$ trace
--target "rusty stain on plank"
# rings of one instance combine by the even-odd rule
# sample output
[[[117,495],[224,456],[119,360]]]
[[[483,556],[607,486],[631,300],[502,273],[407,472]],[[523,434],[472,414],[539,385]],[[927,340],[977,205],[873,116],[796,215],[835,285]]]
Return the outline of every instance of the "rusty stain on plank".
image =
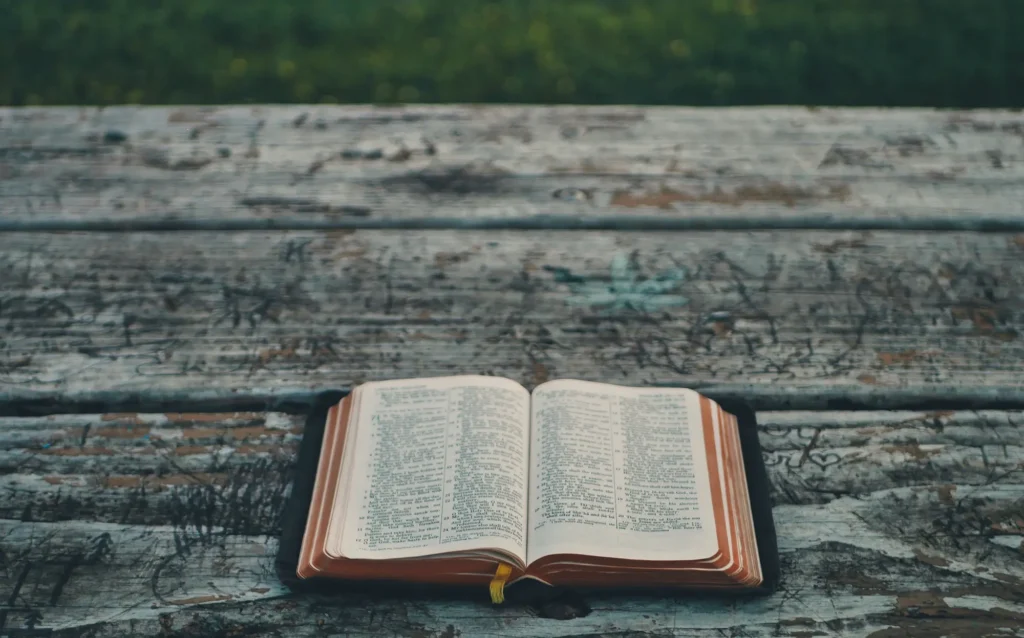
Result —
[[[288,431],[284,429],[272,428],[265,426],[248,426],[242,427],[200,428],[201,427],[185,428],[182,432],[182,436],[187,439],[194,439],[216,437],[222,437],[236,439],[267,436],[274,437],[281,437],[287,435]]]
[[[162,476],[107,476],[102,479],[103,487],[114,488],[134,488],[143,486],[154,487],[165,487],[195,485],[226,485],[229,479],[228,474],[221,472],[198,472],[187,474],[173,474]]]
[[[880,363],[886,366],[901,365],[905,366],[922,359],[927,359],[940,353],[929,351],[923,352],[911,349],[899,352],[880,352],[877,356]]]
[[[909,443],[901,445],[883,446],[881,449],[886,452],[905,455],[916,460],[921,461],[935,456],[940,452],[937,450],[922,450],[919,444],[915,443]]]
[[[180,423],[221,422],[228,420],[247,420],[252,421],[265,419],[266,414],[258,412],[235,412],[231,413],[164,413],[170,423]]]
[[[123,438],[127,439],[138,438],[143,438],[151,433],[151,427],[142,425],[135,426],[131,425],[120,427],[113,427],[91,428],[88,433],[89,437],[108,438]]]
[[[919,549],[915,549],[913,552],[915,557],[920,561],[926,564],[941,567],[947,567],[951,564],[949,561],[942,557],[929,554]]]

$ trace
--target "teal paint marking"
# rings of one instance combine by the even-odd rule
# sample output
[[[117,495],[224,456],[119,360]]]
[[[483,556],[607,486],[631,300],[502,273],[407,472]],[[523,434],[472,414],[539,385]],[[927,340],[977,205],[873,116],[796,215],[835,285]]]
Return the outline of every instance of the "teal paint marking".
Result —
[[[624,311],[653,312],[686,305],[689,298],[675,292],[688,275],[687,268],[681,267],[665,270],[650,278],[643,278],[635,259],[619,254],[612,261],[610,267],[611,281],[594,281],[575,274],[566,268],[545,266],[545,270],[553,273],[556,282],[567,284],[573,294],[566,299],[568,305],[602,309],[606,312]]]

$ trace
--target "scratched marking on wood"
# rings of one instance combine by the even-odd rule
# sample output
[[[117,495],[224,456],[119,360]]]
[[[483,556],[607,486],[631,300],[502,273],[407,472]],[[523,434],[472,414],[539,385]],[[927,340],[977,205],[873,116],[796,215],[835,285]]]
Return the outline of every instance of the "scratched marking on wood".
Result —
[[[856,399],[874,405],[953,398],[1021,401],[1022,234],[769,231],[773,228],[1014,229],[1024,227],[1024,115],[1009,112],[842,109],[695,109],[464,107],[91,108],[0,109],[0,229],[23,231],[0,235],[0,400],[94,402],[139,395],[155,405],[184,400],[308,399],[312,390],[349,386],[370,378],[480,372],[507,375],[529,385],[560,376],[640,384],[681,383],[776,406]],[[1020,635],[1024,620],[1021,412],[759,413],[786,574],[779,595],[754,602],[600,596],[587,598],[592,614],[571,599],[537,608],[485,608],[471,602],[407,601],[365,592],[340,598],[284,596],[269,570],[299,431],[297,418],[275,414],[58,416],[0,422],[0,634],[123,636],[293,635],[508,636],[789,636]],[[178,228],[333,227],[325,232],[46,234],[24,231],[146,224]],[[352,231],[361,226],[574,228],[588,224],[607,229],[686,228],[688,233]],[[752,228],[760,232],[688,232],[694,228]]]
[[[566,303],[590,309],[598,309],[609,312],[628,312],[653,313],[684,305],[689,301],[685,296],[673,293],[679,289],[688,274],[684,267],[671,268],[648,277],[641,273],[634,254],[631,258],[621,254],[613,257],[610,266],[610,281],[605,282],[573,275],[569,269],[545,267],[554,273],[556,281],[562,281],[568,285],[573,294],[566,298]]]
[[[594,596],[585,600],[594,611],[567,624],[551,619],[576,607],[492,608],[470,601],[408,601],[371,593],[328,597],[285,595],[272,572],[281,495],[285,493],[301,419],[280,414],[86,415],[0,419],[0,493],[5,494],[0,531],[0,598],[5,628],[78,629],[102,623],[92,630],[97,637],[140,635],[328,635],[335,633],[412,636],[588,636],[592,635],[685,636],[740,627],[749,636],[866,635],[890,627],[912,632],[949,631],[965,618],[990,634],[1019,627],[1024,615],[1024,564],[1021,560],[1024,520],[1020,520],[1024,465],[1024,412],[964,412],[760,413],[784,568],[782,590],[775,597],[738,603],[707,599]],[[266,472],[268,458],[282,468]]]
[[[1024,249],[1020,236],[996,233],[689,232],[683,233],[364,231],[319,232],[4,234],[0,241],[0,318],[7,332],[0,338],[0,397],[71,397],[92,392],[134,392],[256,394],[350,386],[368,379],[481,372],[505,375],[530,385],[554,377],[575,377],[631,384],[672,383],[695,385],[749,398],[833,391],[844,396],[885,397],[890,390],[944,397],[995,388],[1021,398]]]
[[[52,221],[165,221],[180,224],[201,220],[294,223],[352,223],[447,218],[451,223],[553,217],[568,222],[604,217],[628,224],[640,218],[770,221],[803,218],[819,222],[883,220],[890,223],[997,220],[1017,222],[1024,209],[1023,115],[1006,112],[953,113],[923,110],[764,108],[736,109],[541,108],[531,107],[259,107],[219,108],[68,108],[0,109],[0,192],[5,224],[30,226]]]
[[[0,502],[0,555],[4,560],[0,588],[5,605],[0,608],[0,632],[28,623],[54,628],[155,617],[162,613],[201,603],[251,600],[285,593],[272,569],[282,508],[288,492],[302,417],[272,413],[231,413],[223,414],[119,414],[0,419],[0,464],[4,497]]]

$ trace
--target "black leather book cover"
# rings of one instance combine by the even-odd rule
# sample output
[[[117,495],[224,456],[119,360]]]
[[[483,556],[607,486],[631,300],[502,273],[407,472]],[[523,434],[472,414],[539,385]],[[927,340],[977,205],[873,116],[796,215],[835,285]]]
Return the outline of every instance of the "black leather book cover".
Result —
[[[275,568],[282,583],[293,589],[307,589],[308,582],[297,577],[298,559],[311,502],[328,410],[342,400],[344,395],[336,393],[319,399],[307,416],[295,466],[293,484],[281,518],[281,534],[278,553],[275,564]]]
[[[772,594],[777,589],[780,578],[780,566],[775,525],[773,517],[771,499],[771,486],[764,462],[759,439],[755,412],[743,401],[723,400],[718,402],[724,411],[734,415],[737,419],[740,442],[743,456],[756,539],[764,583],[759,587],[748,591],[752,594]]]
[[[334,579],[299,579],[296,574],[298,559],[310,505],[328,410],[344,396],[334,394],[325,397],[314,406],[307,418],[299,450],[291,493],[282,516],[282,533],[275,567],[283,584],[296,591],[342,591],[379,592],[406,597],[421,596],[432,598],[470,597],[484,600],[488,598],[487,587],[441,587],[392,582],[347,582]],[[775,528],[770,497],[770,485],[761,452],[755,413],[744,401],[718,401],[723,409],[737,417],[741,445],[763,578],[761,587],[727,591],[717,590],[712,595],[729,597],[772,594],[777,588],[780,576],[780,568]],[[506,589],[506,599],[511,603],[527,600],[535,604],[538,596],[546,599],[563,589],[547,587],[529,579]],[[655,595],[679,590],[657,587],[629,592],[638,595]],[[607,595],[608,588],[599,588]]]

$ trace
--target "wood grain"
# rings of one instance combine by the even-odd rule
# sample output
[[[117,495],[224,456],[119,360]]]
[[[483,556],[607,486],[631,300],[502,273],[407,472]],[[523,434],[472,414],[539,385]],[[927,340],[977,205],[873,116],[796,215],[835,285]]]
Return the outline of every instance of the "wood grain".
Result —
[[[85,411],[40,417],[0,416],[0,635],[133,636],[537,636],[647,638],[670,636],[1024,636],[1024,412],[992,409],[1024,407],[1021,336],[1024,301],[1024,114],[1003,111],[765,108],[719,109],[600,107],[255,107],[0,108],[0,415]],[[301,408],[322,390],[343,390],[366,380],[467,372],[504,375],[527,385],[568,377],[638,385],[685,385],[768,409],[829,409],[758,413],[784,563],[779,594],[754,601],[589,594],[492,608],[473,601],[400,596],[377,589],[328,598],[285,592],[271,569],[303,419],[267,407]],[[847,406],[914,409],[906,412],[838,412]],[[145,406],[160,413],[110,413],[115,405]],[[211,414],[201,406],[246,406],[247,411]]]
[[[0,236],[0,316],[6,331],[0,339],[0,396],[9,400],[59,400],[77,397],[238,397],[310,396],[314,390],[349,387],[365,380],[475,372],[508,376],[529,386],[557,376],[634,384],[683,384],[754,401],[761,407],[823,407],[836,398],[889,407],[948,399],[1022,401],[1021,317],[1024,312],[1024,242],[1020,236],[996,233],[693,232],[685,233],[362,231],[205,233],[11,233]]]
[[[0,530],[3,629],[21,628],[30,616],[38,627],[99,637],[139,635],[318,636],[339,634],[375,636],[689,636],[719,633],[750,636],[985,635],[1014,635],[1024,618],[1024,521],[1019,517],[1024,496],[1024,412],[771,412],[759,414],[784,567],[781,592],[766,599],[735,602],[714,598],[591,595],[494,608],[473,600],[403,599],[380,591],[329,597],[289,594],[278,584],[272,570],[282,495],[287,492],[301,418],[272,413],[56,415],[47,418],[0,418],[0,465],[4,496]]]
[[[582,227],[768,228],[777,227],[858,228],[1024,228],[1023,115],[997,111],[948,112],[924,110],[765,108],[710,109],[603,107],[258,107],[214,108],[146,107],[0,109],[0,228],[259,228],[432,226],[457,227]]]

